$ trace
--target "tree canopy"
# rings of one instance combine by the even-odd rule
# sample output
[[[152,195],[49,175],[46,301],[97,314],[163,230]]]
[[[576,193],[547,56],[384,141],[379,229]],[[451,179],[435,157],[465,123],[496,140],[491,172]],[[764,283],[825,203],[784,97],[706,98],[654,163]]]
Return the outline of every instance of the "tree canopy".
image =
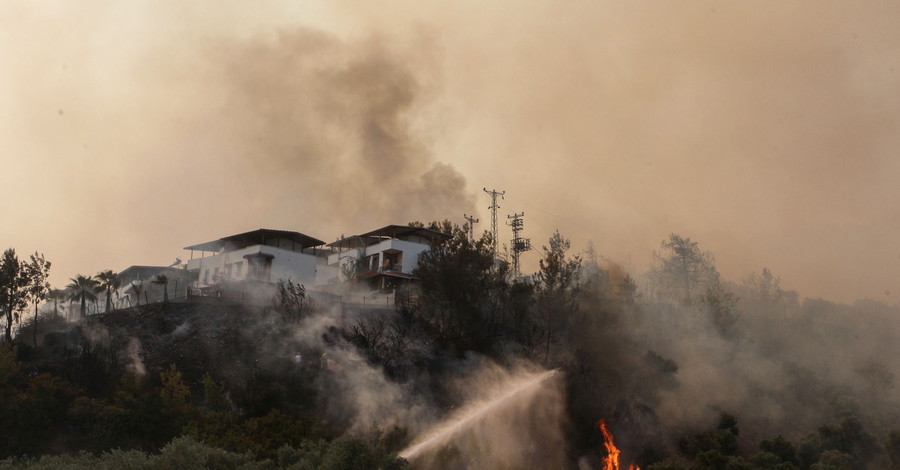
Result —
[[[87,301],[96,301],[98,293],[100,289],[100,281],[91,276],[86,276],[78,274],[75,278],[71,278],[67,288],[71,299],[80,302],[80,317],[83,318],[86,316],[86,307]]]
[[[9,344],[12,340],[12,323],[19,320],[19,315],[28,304],[29,294],[29,289],[31,282],[28,266],[20,261],[13,248],[5,250],[0,261],[0,315],[6,319],[4,339]]]
[[[688,238],[674,233],[661,242],[661,251],[654,252],[655,264],[653,272],[662,290],[680,298],[684,304],[689,305],[696,302],[707,286],[718,277],[712,254],[701,250],[698,243]]]
[[[112,295],[121,285],[121,280],[117,273],[116,273],[111,270],[104,270],[97,274],[96,278],[99,283],[98,285],[99,289],[105,293],[105,312],[112,312]]]

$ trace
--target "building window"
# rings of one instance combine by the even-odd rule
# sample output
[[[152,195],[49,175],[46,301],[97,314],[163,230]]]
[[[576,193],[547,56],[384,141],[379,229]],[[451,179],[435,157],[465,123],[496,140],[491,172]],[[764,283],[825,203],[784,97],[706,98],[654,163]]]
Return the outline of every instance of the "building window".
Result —
[[[382,263],[382,271],[395,271],[399,272],[402,271],[402,264],[401,259],[402,253],[384,253],[384,259]]]
[[[243,262],[237,262],[233,265],[235,265],[235,277],[240,278],[241,278],[242,274]]]

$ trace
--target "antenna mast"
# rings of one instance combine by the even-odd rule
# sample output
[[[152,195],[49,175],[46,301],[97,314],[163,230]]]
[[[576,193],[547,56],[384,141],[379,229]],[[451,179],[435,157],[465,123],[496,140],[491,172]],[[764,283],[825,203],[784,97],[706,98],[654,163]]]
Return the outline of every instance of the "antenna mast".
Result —
[[[519,259],[520,253],[531,250],[531,246],[530,239],[520,237],[519,235],[523,228],[523,222],[524,212],[507,216],[511,221],[507,223],[512,227],[514,237],[511,242],[511,246],[514,276],[518,277],[520,273],[519,270]]]
[[[495,258],[498,251],[499,244],[498,240],[497,217],[497,209],[500,207],[497,203],[497,197],[503,198],[505,191],[499,192],[495,190],[488,191],[485,187],[482,189],[492,197],[492,205],[488,207],[492,212],[492,232],[494,248]]]
[[[468,221],[468,236],[470,242],[474,242],[474,224],[479,222],[479,219],[475,218],[467,214],[464,214],[464,218]]]

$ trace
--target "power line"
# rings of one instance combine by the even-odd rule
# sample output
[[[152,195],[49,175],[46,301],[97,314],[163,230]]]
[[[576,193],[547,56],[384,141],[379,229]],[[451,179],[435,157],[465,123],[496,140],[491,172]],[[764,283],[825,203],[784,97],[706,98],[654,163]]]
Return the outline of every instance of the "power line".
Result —
[[[488,207],[492,212],[492,232],[495,258],[497,254],[499,245],[498,237],[497,218],[497,210],[500,207],[497,203],[497,197],[504,198],[505,191],[499,192],[495,190],[488,191],[486,188],[483,188],[484,192],[488,193],[492,199],[492,205]]]
[[[475,218],[467,214],[464,214],[464,217],[468,223],[467,226],[468,235],[470,242],[474,242],[474,224],[479,222],[479,219]]]
[[[511,221],[507,223],[512,227],[514,237],[511,242],[513,269],[514,276],[518,277],[520,273],[519,270],[519,259],[520,253],[531,250],[531,243],[530,239],[521,238],[519,234],[523,229],[523,222],[524,212],[507,216]]]

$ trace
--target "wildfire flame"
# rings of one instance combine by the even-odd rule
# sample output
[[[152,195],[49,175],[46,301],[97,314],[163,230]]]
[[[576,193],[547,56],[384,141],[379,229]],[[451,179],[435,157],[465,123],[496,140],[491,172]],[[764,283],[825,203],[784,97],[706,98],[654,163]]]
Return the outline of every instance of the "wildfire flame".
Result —
[[[597,425],[604,437],[604,445],[608,454],[603,460],[602,470],[619,470],[619,456],[621,451],[615,446],[612,433],[608,429],[604,420],[602,418],[598,421]],[[628,466],[628,470],[640,470],[640,467],[632,463]]]

